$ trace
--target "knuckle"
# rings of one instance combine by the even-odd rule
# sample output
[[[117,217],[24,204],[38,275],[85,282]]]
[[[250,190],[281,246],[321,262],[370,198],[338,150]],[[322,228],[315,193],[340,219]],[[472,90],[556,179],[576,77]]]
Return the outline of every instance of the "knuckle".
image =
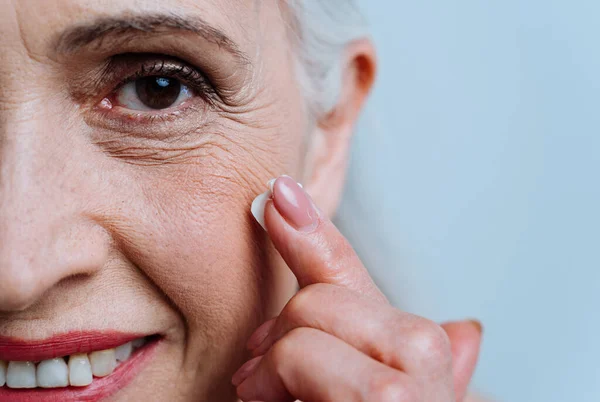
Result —
[[[412,346],[422,364],[428,367],[437,367],[444,368],[451,363],[451,350],[450,341],[445,331],[439,325],[427,320],[423,320],[423,323],[418,326],[412,333]]]
[[[304,325],[306,321],[319,306],[323,304],[321,302],[326,296],[328,291],[331,286],[324,284],[313,284],[301,289],[286,305],[281,314],[282,317],[285,321],[299,325]]]
[[[354,261],[356,258],[356,252],[353,247],[345,238],[340,236],[334,243],[334,255],[336,255],[338,260],[345,262]]]
[[[342,236],[327,237],[326,233],[322,233],[314,240],[320,245],[319,249],[322,250],[321,258],[326,268],[328,278],[332,280],[337,280],[345,275],[347,268],[357,263],[358,258],[354,249],[348,241]]]
[[[354,249],[349,245],[344,241],[342,246],[341,244],[337,253],[337,257],[334,261],[330,262],[331,276],[342,283],[351,282],[347,276],[347,272],[353,270],[357,266],[361,265],[361,264],[357,257]]]
[[[297,323],[301,321],[303,316],[309,312],[310,308],[311,301],[310,286],[302,289],[295,295],[291,299],[286,305],[283,310],[280,316],[286,321],[292,323]]]
[[[419,391],[415,383],[408,381],[398,372],[391,371],[387,373],[378,375],[373,378],[370,384],[367,400],[375,402],[420,402]]]
[[[301,327],[299,328],[295,328],[290,331],[273,345],[271,349],[272,358],[276,361],[285,361],[285,359],[292,359],[299,353],[303,353],[304,347],[303,349],[302,344],[310,335],[311,329]]]

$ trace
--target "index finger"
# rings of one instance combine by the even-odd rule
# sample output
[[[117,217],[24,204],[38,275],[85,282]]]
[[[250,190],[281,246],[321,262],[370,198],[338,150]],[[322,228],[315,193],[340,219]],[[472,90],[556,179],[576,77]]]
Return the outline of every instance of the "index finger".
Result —
[[[352,247],[331,221],[320,212],[304,189],[289,176],[282,176],[270,183],[271,190],[257,198],[253,204],[253,213],[259,222],[264,225],[274,245],[296,277],[301,288],[317,283],[325,283],[342,286],[382,301],[386,299],[377,287]],[[262,207],[264,203],[264,215],[260,216]]]

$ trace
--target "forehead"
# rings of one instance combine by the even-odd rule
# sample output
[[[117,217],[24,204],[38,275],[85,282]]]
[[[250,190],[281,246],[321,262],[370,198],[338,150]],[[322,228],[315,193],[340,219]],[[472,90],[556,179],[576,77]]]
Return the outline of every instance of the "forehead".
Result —
[[[120,19],[143,15],[165,15],[181,18],[196,17],[204,21],[215,29],[224,33],[241,48],[246,48],[252,44],[248,32],[256,29],[259,20],[256,0],[45,0],[12,0],[0,15],[0,36],[8,39],[1,42],[0,47],[9,47],[19,42],[31,53],[45,53],[57,40],[60,34],[74,27],[93,23],[100,20]],[[270,1],[261,2],[261,10],[265,9]]]

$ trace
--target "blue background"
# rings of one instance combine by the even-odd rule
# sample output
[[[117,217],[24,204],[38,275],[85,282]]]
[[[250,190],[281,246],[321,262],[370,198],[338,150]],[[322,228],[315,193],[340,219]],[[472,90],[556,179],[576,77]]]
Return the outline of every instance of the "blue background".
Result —
[[[598,174],[600,167],[600,1],[432,1],[404,2],[363,0],[362,5],[370,21],[381,61],[378,84],[358,130],[346,196],[339,221],[384,289],[398,306],[439,321],[467,317],[479,317],[485,325],[484,349],[473,384],[501,402],[600,402],[600,269],[600,194]]]

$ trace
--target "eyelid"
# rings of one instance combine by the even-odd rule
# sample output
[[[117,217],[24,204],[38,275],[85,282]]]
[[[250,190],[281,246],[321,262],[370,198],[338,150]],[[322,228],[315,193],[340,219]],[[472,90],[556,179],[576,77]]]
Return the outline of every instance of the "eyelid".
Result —
[[[220,95],[210,80],[201,69],[180,60],[175,57],[158,54],[141,54],[131,53],[117,55],[108,60],[99,73],[98,78],[88,82],[90,86],[95,87],[94,94],[82,92],[79,98],[92,100],[85,116],[88,125],[101,129],[144,137],[171,136],[176,130],[185,130],[192,116],[196,124],[203,124],[212,119],[211,111],[219,110]],[[151,76],[167,76],[180,80],[194,95],[179,106],[155,111],[143,111],[130,109],[119,104],[116,97],[121,87],[137,79]]]
[[[206,102],[197,96],[184,103],[182,107],[162,110],[154,112],[143,112],[127,109],[120,106],[110,107],[103,107],[99,105],[91,110],[85,116],[86,123],[91,127],[107,131],[147,138],[158,139],[165,139],[170,138],[176,133],[184,133],[190,130],[190,123],[193,119],[193,129],[210,123],[213,118],[210,107]]]

